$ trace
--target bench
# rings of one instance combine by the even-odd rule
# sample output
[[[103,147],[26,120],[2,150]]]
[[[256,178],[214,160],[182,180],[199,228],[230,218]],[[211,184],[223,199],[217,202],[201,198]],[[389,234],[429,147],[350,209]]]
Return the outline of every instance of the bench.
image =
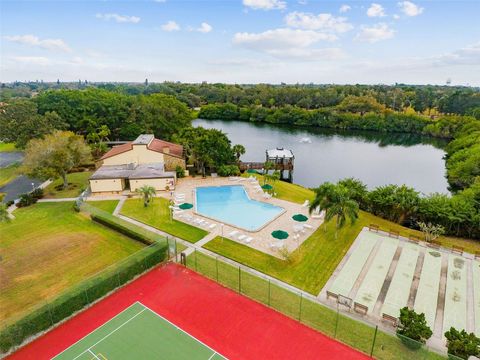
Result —
[[[379,226],[375,224],[370,224],[369,226],[369,230],[372,231],[379,232]]]
[[[327,300],[331,297],[335,299],[336,300],[338,300],[338,295],[334,293],[327,290],[326,292],[327,296]]]
[[[399,236],[399,232],[394,230],[390,229],[388,233],[389,236],[395,238],[397,238],[398,240]]]
[[[453,245],[451,250],[453,254],[454,253],[459,255],[463,255],[464,249],[463,247]]]
[[[397,327],[398,323],[398,318],[384,313],[382,313],[382,321],[387,322],[393,326],[393,327]]]
[[[338,293],[337,304],[340,305],[347,307],[350,310],[352,307],[353,301],[354,300],[350,298],[339,294]]]
[[[367,315],[368,311],[368,306],[366,306],[362,304],[355,302],[354,303],[354,311],[362,315]]]

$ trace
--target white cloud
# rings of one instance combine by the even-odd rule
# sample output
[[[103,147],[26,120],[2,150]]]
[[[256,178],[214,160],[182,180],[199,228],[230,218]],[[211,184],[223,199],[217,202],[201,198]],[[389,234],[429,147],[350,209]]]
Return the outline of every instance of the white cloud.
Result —
[[[408,16],[412,16],[411,17],[419,15],[423,12],[424,8],[421,7],[417,5],[410,1],[403,1],[398,3],[398,5],[403,13]]]
[[[47,66],[51,64],[51,62],[48,58],[44,57],[23,56],[15,56],[10,58],[12,59],[10,60],[26,65],[32,65]]]
[[[394,14],[393,17],[393,19],[397,20],[401,18],[400,17],[398,14]]]
[[[247,7],[251,8],[255,10],[261,9],[264,10],[285,9],[286,7],[286,2],[281,0],[243,0],[243,5]]]
[[[49,50],[54,50],[66,52],[71,52],[71,50],[67,44],[63,40],[59,39],[41,39],[34,35],[15,35],[11,36],[4,36],[5,40],[13,42],[26,45],[38,47]]]
[[[207,23],[206,22],[202,22],[199,28],[196,29],[196,31],[203,33],[208,33],[212,31],[213,29],[213,27]]]
[[[310,13],[296,12],[289,13],[285,18],[286,24],[291,27],[310,30],[321,30],[342,33],[350,30],[354,27],[343,17],[336,17],[332,15],[327,13],[323,13],[316,15]]]
[[[99,19],[102,19],[106,21],[114,20],[118,23],[136,23],[140,22],[141,18],[140,17],[134,16],[122,15],[114,13],[109,13],[101,14],[103,13],[98,13],[94,16]]]
[[[347,12],[351,10],[351,6],[345,4],[343,5],[339,8],[339,12],[342,13],[343,13]]]
[[[283,49],[273,49],[267,52],[271,55],[280,58],[291,59],[303,61],[330,60],[337,60],[346,58],[346,55],[342,49],[338,48],[321,48],[317,49],[303,48],[292,48],[287,50]]]
[[[386,16],[385,11],[385,10],[382,5],[376,3],[372,3],[368,9],[367,12],[367,16],[370,17],[382,17]]]
[[[395,32],[394,30],[389,28],[387,24],[383,23],[381,23],[371,26],[362,26],[360,33],[358,33],[355,39],[361,41],[373,43],[383,40],[389,39],[393,37]]]
[[[180,26],[174,21],[168,21],[168,22],[162,25],[161,28],[163,30],[169,32],[175,31],[179,31],[180,30]]]

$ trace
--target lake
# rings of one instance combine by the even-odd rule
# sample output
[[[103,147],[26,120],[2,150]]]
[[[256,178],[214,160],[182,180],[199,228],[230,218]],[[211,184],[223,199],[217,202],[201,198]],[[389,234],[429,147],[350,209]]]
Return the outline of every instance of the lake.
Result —
[[[243,144],[247,153],[241,157],[242,161],[265,161],[265,150],[283,147],[292,150],[295,157],[295,169],[293,175],[293,182],[307,187],[315,187],[326,181],[334,182],[347,177],[355,177],[364,182],[370,189],[382,185],[390,184],[407,185],[425,194],[434,192],[448,193],[448,185],[445,174],[444,148],[446,141],[408,134],[391,134],[371,132],[343,131],[335,131],[327,129],[288,127],[267,124],[197,119],[192,125],[219,129],[228,134],[232,144]]]

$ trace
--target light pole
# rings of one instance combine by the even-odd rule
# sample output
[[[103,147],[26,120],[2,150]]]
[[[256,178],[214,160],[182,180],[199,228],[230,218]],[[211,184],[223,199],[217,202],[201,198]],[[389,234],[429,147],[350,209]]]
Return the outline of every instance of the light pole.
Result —
[[[35,183],[32,182],[31,184],[32,186],[32,191],[36,190],[35,189]]]
[[[221,236],[223,242],[224,227],[224,224],[222,223],[220,224],[221,230]]]

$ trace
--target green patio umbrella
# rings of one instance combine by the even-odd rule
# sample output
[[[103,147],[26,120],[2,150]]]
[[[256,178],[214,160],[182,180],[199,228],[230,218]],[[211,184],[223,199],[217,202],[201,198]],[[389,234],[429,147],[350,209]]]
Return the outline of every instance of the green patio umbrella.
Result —
[[[257,170],[253,169],[249,169],[248,168],[247,173],[251,174],[255,174],[258,173]]]
[[[193,208],[193,204],[187,203],[181,203],[183,204],[179,205],[179,208],[183,210],[189,209]]]
[[[292,219],[299,222],[304,222],[308,220],[308,217],[302,214],[296,214],[292,216]]]
[[[289,236],[287,232],[282,230],[276,230],[271,233],[271,234],[274,238],[283,240],[284,239],[288,238],[288,236]]]
[[[262,189],[266,190],[270,190],[274,188],[269,184],[265,184],[261,186],[262,188]]]

